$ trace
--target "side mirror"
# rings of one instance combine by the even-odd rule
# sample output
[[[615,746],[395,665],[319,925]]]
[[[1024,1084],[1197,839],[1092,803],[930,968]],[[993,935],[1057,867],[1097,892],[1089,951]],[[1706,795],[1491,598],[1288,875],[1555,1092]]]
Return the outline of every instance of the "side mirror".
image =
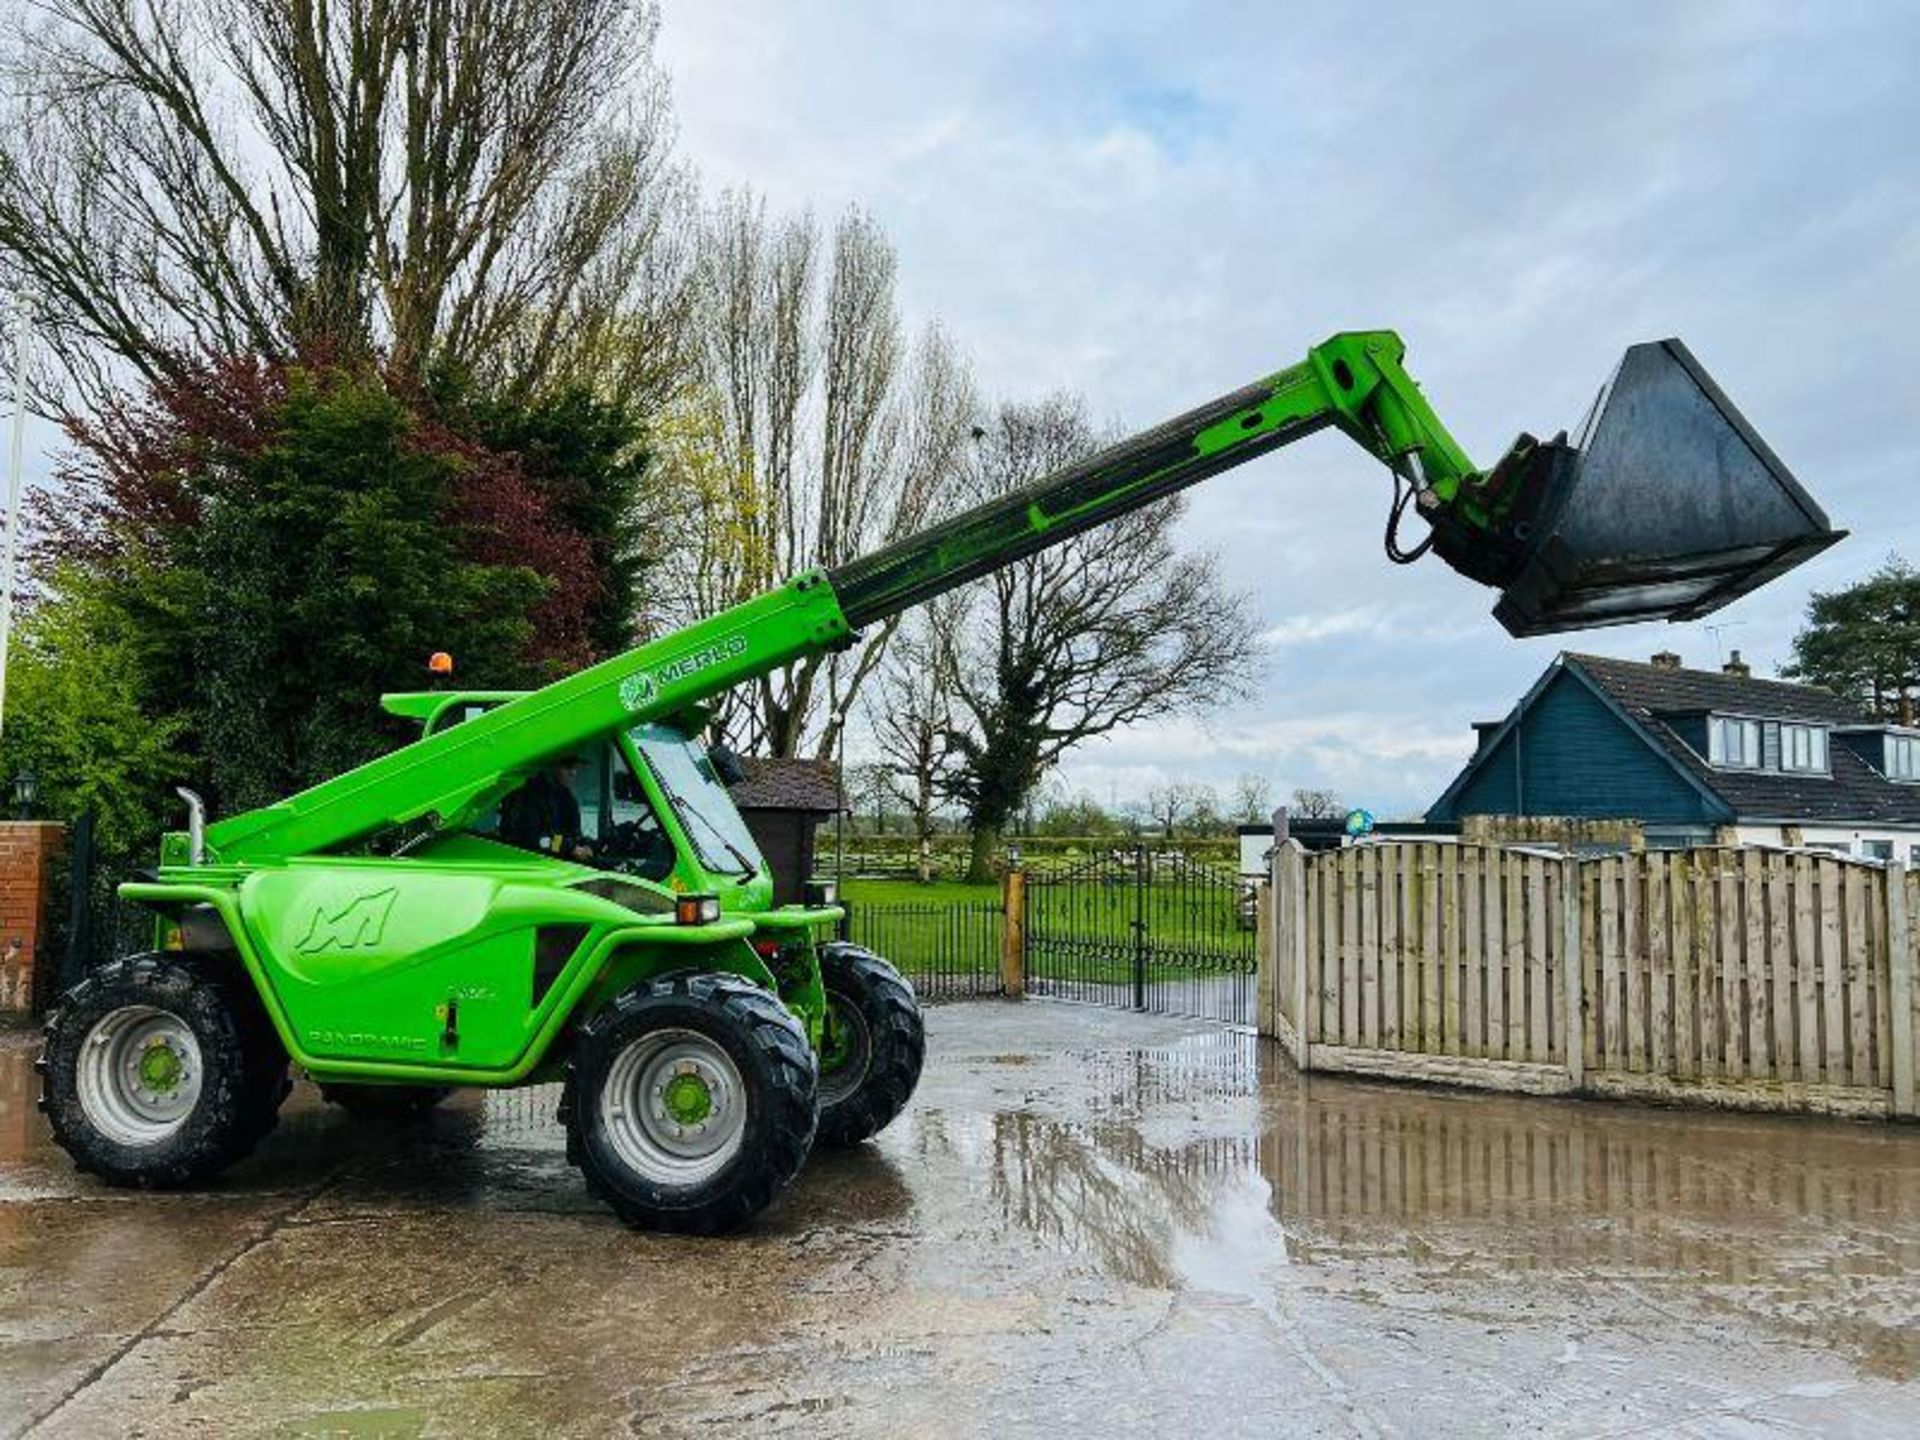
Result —
[[[744,782],[747,777],[745,766],[740,756],[729,747],[717,743],[709,748],[708,754],[715,773],[724,785],[730,788]]]

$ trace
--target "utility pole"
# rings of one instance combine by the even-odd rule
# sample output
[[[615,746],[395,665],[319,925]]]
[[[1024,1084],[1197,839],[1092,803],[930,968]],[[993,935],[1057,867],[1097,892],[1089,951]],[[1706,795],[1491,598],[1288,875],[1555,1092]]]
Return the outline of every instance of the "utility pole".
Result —
[[[0,564],[0,647],[0,728],[4,728],[7,675],[13,616],[20,506],[21,500],[30,308],[24,290],[14,304],[14,395],[5,522],[4,559]]]

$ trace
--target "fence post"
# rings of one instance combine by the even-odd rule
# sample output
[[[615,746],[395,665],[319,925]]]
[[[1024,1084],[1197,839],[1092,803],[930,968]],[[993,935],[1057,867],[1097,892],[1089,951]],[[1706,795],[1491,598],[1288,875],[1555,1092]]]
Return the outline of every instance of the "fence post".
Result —
[[[1026,872],[1021,869],[1009,867],[1003,876],[1001,970],[1002,993],[1009,998],[1021,998],[1025,992]]]
[[[1915,1040],[1913,953],[1905,863],[1896,859],[1886,867],[1890,978],[1889,997],[1892,1020],[1892,1106],[1894,1115],[1909,1117],[1916,1115]]]
[[[1563,986],[1563,1033],[1566,1068],[1571,1085],[1576,1090],[1584,1088],[1584,1010],[1581,908],[1582,900],[1578,858],[1570,853],[1563,861],[1561,935],[1560,952]]]
[[[1279,894],[1271,865],[1266,880],[1257,883],[1254,892],[1256,985],[1254,1018],[1256,1033],[1263,1037],[1275,1037],[1279,1034],[1278,1021],[1281,1008],[1277,1000],[1278,988],[1277,905]]]

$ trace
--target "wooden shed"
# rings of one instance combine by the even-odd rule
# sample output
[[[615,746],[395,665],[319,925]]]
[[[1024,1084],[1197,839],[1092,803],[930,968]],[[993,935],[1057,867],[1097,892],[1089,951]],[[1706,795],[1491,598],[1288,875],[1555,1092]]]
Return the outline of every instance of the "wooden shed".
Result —
[[[774,904],[800,903],[806,881],[814,875],[816,861],[816,837],[819,824],[845,808],[834,764],[825,760],[742,758],[746,778],[732,788],[730,794],[767,861],[774,878]]]

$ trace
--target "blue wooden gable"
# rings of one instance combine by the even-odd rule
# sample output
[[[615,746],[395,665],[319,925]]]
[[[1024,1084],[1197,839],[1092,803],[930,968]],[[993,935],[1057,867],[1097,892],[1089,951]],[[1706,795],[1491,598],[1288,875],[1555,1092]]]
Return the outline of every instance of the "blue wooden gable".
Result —
[[[1632,817],[1649,823],[1691,825],[1722,823],[1732,819],[1732,809],[1698,782],[1633,718],[1575,666],[1555,663],[1426,814],[1427,820],[1454,824],[1466,815],[1521,815],[1608,818]]]

